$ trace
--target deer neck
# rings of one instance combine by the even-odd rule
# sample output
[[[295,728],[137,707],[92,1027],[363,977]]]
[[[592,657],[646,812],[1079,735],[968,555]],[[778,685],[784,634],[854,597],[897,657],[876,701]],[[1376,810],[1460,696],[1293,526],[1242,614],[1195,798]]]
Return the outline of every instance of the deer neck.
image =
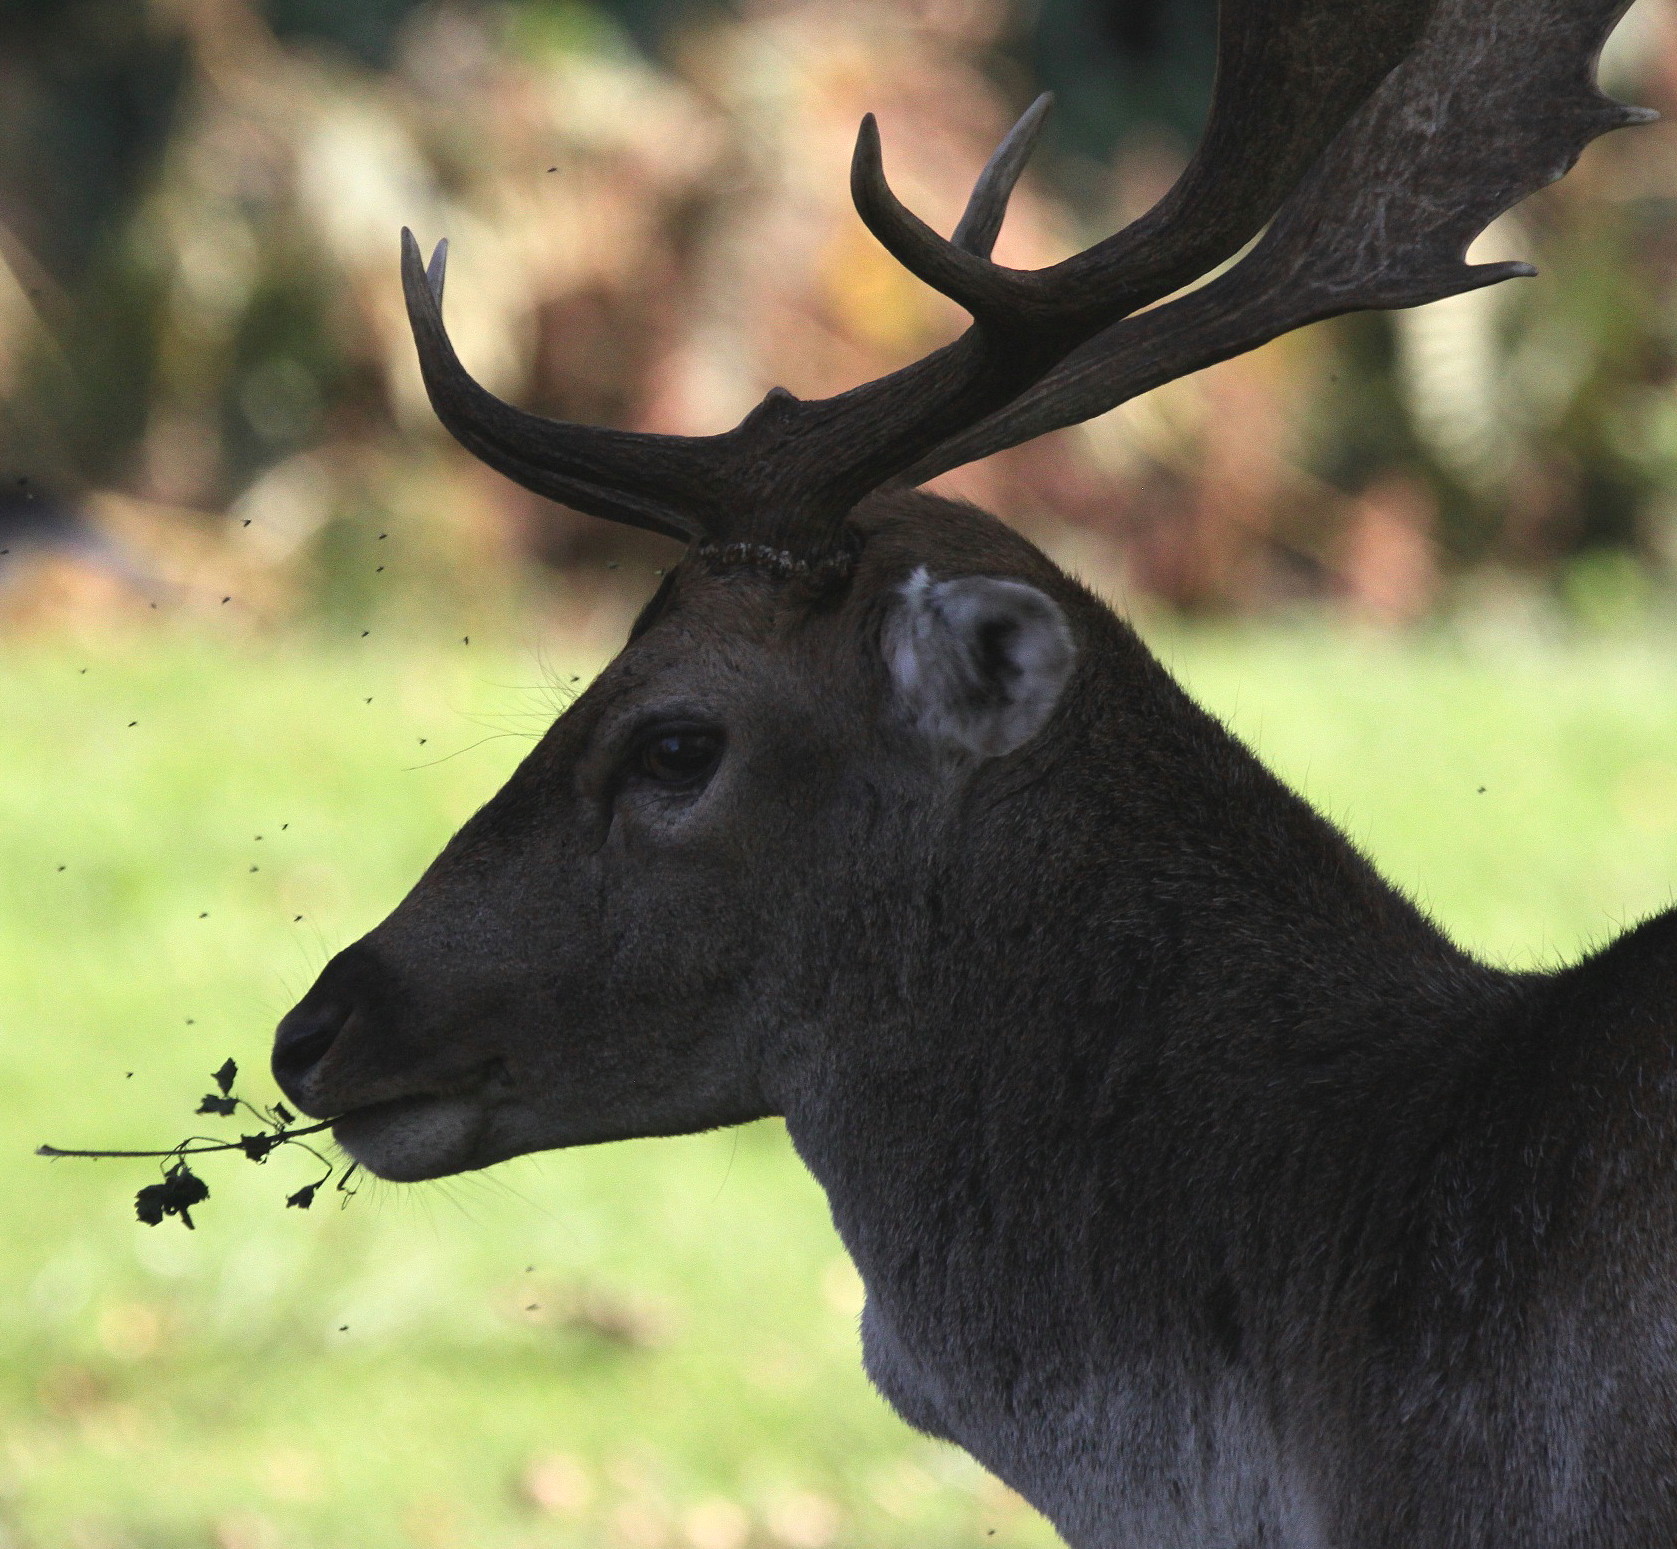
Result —
[[[1259,1392],[1306,1303],[1321,1304],[1367,1241],[1370,1179],[1398,1199],[1426,1167],[1437,1126],[1461,1121],[1461,1096],[1491,1029],[1505,1025],[1525,993],[1522,980],[1483,967],[1453,947],[1334,830],[1188,699],[1125,631],[1082,685],[1051,778],[965,802],[957,834],[893,935],[906,944],[892,995],[856,1002],[867,1036],[811,1052],[784,1105],[791,1137],[829,1195],[835,1221],[867,1284],[866,1356],[876,1382],[910,1422],[958,1441],[1042,1506],[1071,1538],[1079,1489],[1067,1455],[1165,1476],[1194,1427],[1127,1436],[1124,1414],[1159,1416],[1159,1391],[1256,1414],[1274,1399]],[[1043,1493],[1068,1491],[1062,1512]]]

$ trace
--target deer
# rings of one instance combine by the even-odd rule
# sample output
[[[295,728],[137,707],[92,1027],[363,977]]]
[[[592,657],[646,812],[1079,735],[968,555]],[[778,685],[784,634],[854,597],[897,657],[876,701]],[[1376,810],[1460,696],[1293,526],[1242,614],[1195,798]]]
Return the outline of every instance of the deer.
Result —
[[[404,230],[401,279],[425,384],[441,424],[482,461],[541,496],[687,544],[610,662],[380,924],[334,957],[277,1029],[271,1067],[284,1095],[378,1177],[420,1181],[546,1150],[782,1119],[863,1281],[863,1366],[908,1425],[957,1445],[1036,1506],[1074,1548],[1621,1549],[1677,1543],[1677,911],[1654,916],[1572,967],[1517,972],[1476,960],[1180,687],[1118,614],[999,520],[920,484],[1335,313],[1416,305],[1535,272],[1522,262],[1468,263],[1468,245],[1500,212],[1565,172],[1594,136],[1653,116],[1604,96],[1594,66],[1622,0],[1221,0],[1216,80],[1205,134],[1173,190],[1135,224],[1044,270],[1011,270],[989,256],[1047,105],[1035,103],[996,150],[947,240],[896,199],[872,116],[862,122],[850,174],[857,213],[900,264],[971,314],[965,333],[895,373],[819,402],[776,389],[729,432],[689,437],[558,423],[514,408],[475,383],[442,324],[446,241],[427,262]]]

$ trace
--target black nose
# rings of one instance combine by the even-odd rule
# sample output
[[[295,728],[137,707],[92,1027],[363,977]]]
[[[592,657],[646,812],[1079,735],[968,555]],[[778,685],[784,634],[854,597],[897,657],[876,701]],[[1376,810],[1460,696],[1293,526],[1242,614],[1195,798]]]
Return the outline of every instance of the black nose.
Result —
[[[293,1102],[306,1106],[307,1100],[303,1087],[308,1076],[325,1056],[354,1012],[354,1006],[341,1001],[316,1000],[312,994],[282,1019],[276,1031],[271,1067],[277,1083]]]
[[[348,1031],[351,1043],[366,1043],[372,1029],[388,1020],[395,1000],[393,976],[370,947],[358,942],[335,956],[322,971],[314,986],[277,1026],[271,1061],[273,1076],[288,1100],[309,1114],[331,1099],[316,1076],[323,1061]]]

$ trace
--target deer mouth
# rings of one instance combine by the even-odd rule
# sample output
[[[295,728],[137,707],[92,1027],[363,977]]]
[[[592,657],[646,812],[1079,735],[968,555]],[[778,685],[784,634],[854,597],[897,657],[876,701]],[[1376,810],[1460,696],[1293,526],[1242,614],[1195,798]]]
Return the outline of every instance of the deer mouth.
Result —
[[[489,1120],[489,1108],[480,1094],[403,1097],[354,1109],[336,1118],[332,1135],[357,1164],[379,1177],[396,1182],[415,1182],[468,1170],[487,1164],[481,1148]]]
[[[387,1181],[413,1182],[480,1168],[502,1159],[505,1153],[490,1154],[489,1133],[497,1113],[514,1093],[504,1062],[495,1057],[451,1077],[439,1075],[426,1083],[432,1088],[343,1106],[332,1121],[332,1136],[357,1164]],[[371,1095],[388,1084],[375,1083]]]

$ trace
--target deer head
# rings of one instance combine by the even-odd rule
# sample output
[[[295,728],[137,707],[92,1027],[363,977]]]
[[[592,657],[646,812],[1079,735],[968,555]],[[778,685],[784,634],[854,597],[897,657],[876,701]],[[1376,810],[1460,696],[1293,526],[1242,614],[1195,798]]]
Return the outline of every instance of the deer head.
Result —
[[[386,921],[332,960],[278,1030],[273,1070],[291,1103],[326,1118],[355,1158],[386,1178],[422,1179],[546,1148],[701,1129],[791,1110],[850,1071],[887,1071],[907,1027],[970,998],[966,980],[1044,938],[1065,952],[1077,928],[1061,898],[1093,866],[1145,890],[1162,854],[1230,814],[1225,787],[1258,780],[1107,609],[982,512],[911,491],[933,474],[1071,422],[1313,320],[1358,308],[1409,306],[1531,272],[1524,264],[1468,265],[1467,244],[1498,213],[1565,170],[1594,134],[1645,117],[1598,94],[1590,67],[1621,0],[1223,0],[1215,97],[1202,144],[1177,184],[1150,214],[1084,252],[1038,272],[1003,268],[988,257],[1047,103],[1033,105],[985,167],[954,236],[943,240],[898,203],[886,182],[873,118],[863,120],[850,175],[859,216],[902,265],[972,314],[964,335],[905,369],[823,402],[774,391],[732,431],[711,438],[664,437],[549,422],[500,402],[465,374],[441,321],[446,243],[425,263],[404,231],[402,284],[434,410],[466,448],[524,486],[586,512],[681,538],[690,544],[614,660],[444,851]],[[1336,843],[1273,795],[1299,845],[1327,855]],[[1207,283],[1167,300],[1257,239],[1252,251]],[[1053,859],[1069,827],[1084,860]],[[1090,794],[1118,769],[1124,794]]]

